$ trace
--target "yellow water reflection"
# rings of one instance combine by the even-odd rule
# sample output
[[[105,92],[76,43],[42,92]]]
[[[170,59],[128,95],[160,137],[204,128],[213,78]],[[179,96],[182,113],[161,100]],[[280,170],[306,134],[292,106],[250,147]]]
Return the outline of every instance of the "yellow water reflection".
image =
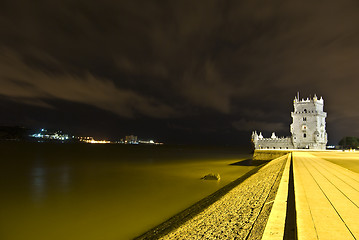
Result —
[[[213,159],[191,159],[171,161],[150,161],[145,163],[122,161],[114,161],[108,153],[105,158],[101,151],[90,160],[70,158],[65,160],[61,157],[49,158],[49,154],[29,156],[25,158],[19,158],[24,155],[11,155],[11,161],[2,159],[3,167],[0,171],[0,189],[4,197],[0,197],[0,239],[12,240],[25,239],[29,240],[68,239],[130,239],[158,224],[254,168],[246,166],[234,166],[229,164],[240,160],[241,158]],[[221,181],[206,181],[199,179],[204,175],[212,172],[221,174]],[[242,154],[242,158],[249,157]]]

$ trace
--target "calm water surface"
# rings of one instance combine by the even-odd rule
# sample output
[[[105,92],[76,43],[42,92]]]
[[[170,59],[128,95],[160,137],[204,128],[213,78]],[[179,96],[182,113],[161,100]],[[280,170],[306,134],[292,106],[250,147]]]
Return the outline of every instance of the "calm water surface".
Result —
[[[0,189],[1,193],[0,204],[0,239],[8,240],[33,239],[39,240],[58,239],[89,239],[130,239],[146,231],[246,173],[255,167],[230,165],[230,164],[250,157],[249,152],[235,148],[201,147],[156,146],[98,145],[75,144],[15,143],[0,142]],[[221,181],[206,181],[199,179],[207,173],[220,173]]]

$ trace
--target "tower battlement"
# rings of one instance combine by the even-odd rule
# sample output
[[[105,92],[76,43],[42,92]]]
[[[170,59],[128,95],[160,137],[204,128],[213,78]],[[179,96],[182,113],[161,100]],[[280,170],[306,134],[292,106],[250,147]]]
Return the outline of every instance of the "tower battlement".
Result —
[[[323,104],[324,106],[324,101],[322,97],[319,100],[318,97],[317,98],[316,93],[313,98],[301,99],[300,100],[299,96],[296,96],[293,101],[294,101],[294,103],[306,103],[313,102],[311,103]]]

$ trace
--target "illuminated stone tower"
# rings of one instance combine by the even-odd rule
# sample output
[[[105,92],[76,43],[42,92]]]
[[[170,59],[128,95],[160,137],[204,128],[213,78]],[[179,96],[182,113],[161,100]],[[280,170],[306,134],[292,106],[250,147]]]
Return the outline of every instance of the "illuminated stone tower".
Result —
[[[326,148],[327,141],[326,124],[325,120],[327,113],[323,111],[324,101],[322,97],[319,100],[316,95],[311,99],[307,98],[305,101],[304,99],[300,100],[298,95],[294,100],[294,110],[291,114],[293,121],[290,128],[292,135],[292,142],[295,149],[321,149],[325,150]]]
[[[255,149],[312,149],[325,150],[327,142],[326,124],[325,120],[327,113],[323,111],[324,101],[322,97],[319,100],[316,95],[312,99],[300,100],[299,95],[293,100],[294,110],[291,114],[293,121],[290,127],[291,137],[277,137],[273,131],[271,138],[264,138],[261,132],[253,131],[252,134],[252,142]]]

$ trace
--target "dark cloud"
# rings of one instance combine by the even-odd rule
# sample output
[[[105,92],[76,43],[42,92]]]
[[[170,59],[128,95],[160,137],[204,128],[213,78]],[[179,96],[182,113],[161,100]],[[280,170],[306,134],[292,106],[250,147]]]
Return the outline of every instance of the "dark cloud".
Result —
[[[242,131],[252,131],[256,129],[260,129],[262,131],[274,132],[275,131],[281,131],[285,130],[290,127],[284,125],[282,122],[274,122],[254,121],[248,121],[244,119],[241,119],[241,120],[234,122],[233,121],[233,125],[237,130]]]
[[[138,94],[131,90],[121,89],[115,86],[112,81],[105,79],[97,78],[89,73],[82,76],[63,74],[54,75],[31,68],[27,65],[17,56],[10,52],[0,55],[0,77],[2,80],[0,83],[0,94],[11,98],[16,101],[22,102],[26,104],[48,107],[51,106],[45,101],[48,99],[56,99],[88,104],[117,114],[126,117],[133,117],[134,112],[138,112],[155,118],[162,117],[168,117],[175,114],[174,110],[150,97],[147,98]]]
[[[342,136],[358,131],[355,123],[359,121],[359,107],[356,103],[359,74],[358,68],[359,56],[359,28],[358,1],[302,1],[298,2],[274,0],[270,1],[219,1],[215,0],[191,1],[88,1],[24,1],[16,0],[0,2],[0,94],[11,101],[42,108],[55,114],[64,111],[59,105],[54,105],[52,101],[63,101],[84,104],[113,113],[120,118],[145,119],[150,129],[154,122],[150,119],[161,118],[170,121],[183,121],[175,124],[183,129],[193,129],[201,121],[211,121],[197,116],[211,116],[216,119],[222,118],[217,133],[228,127],[240,134],[243,130],[285,131],[289,128],[292,99],[298,90],[305,97],[315,93],[323,95],[328,116],[328,132],[334,143]],[[166,131],[166,127],[157,131]]]

